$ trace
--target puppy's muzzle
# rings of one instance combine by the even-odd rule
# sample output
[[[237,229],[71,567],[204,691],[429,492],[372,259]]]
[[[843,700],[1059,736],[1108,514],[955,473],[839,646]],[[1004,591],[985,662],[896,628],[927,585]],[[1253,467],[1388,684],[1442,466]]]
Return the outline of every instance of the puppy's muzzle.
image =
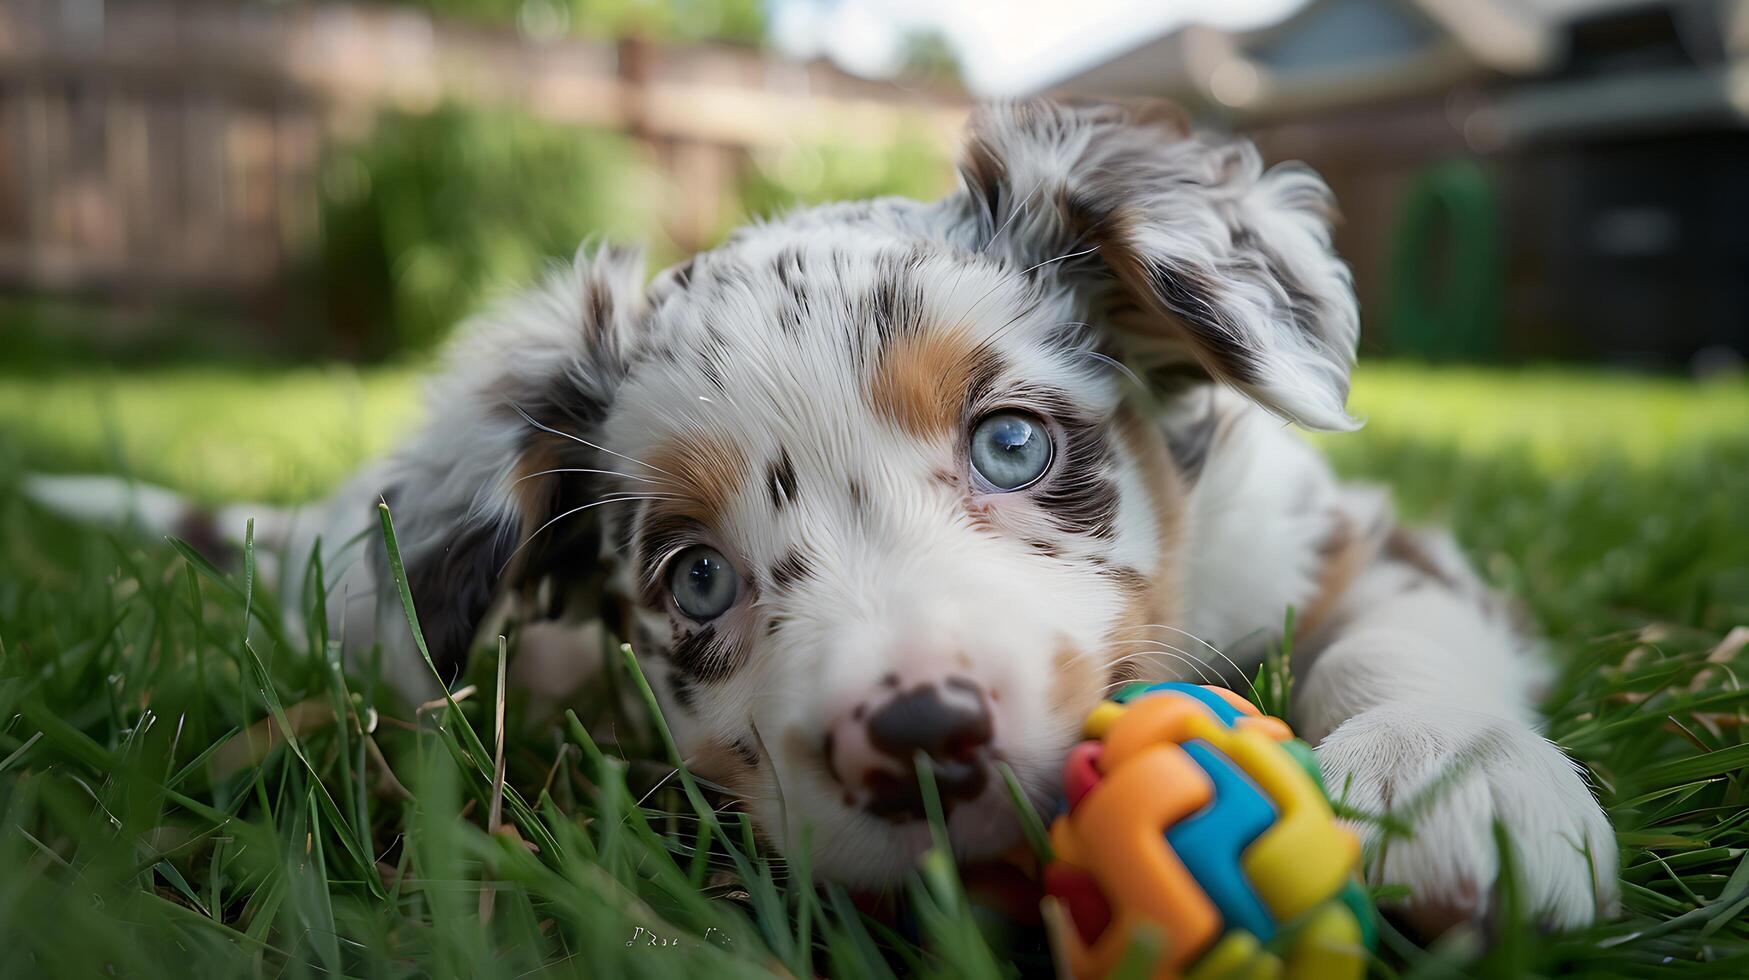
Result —
[[[979,796],[988,783],[994,726],[985,693],[979,685],[961,676],[919,681],[908,686],[892,673],[869,696],[839,718],[827,733],[826,754],[833,773],[845,790],[845,803],[893,821],[918,820],[926,814],[915,765],[920,754],[928,759],[944,809]]]

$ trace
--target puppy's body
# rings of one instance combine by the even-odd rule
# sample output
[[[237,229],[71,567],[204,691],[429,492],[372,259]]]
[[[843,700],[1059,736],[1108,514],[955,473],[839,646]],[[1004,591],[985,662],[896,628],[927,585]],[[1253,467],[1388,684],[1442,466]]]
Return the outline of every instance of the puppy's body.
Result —
[[[1496,820],[1508,834],[1528,905],[1551,926],[1572,927],[1613,911],[1617,900],[1614,834],[1574,764],[1542,736],[1533,698],[1548,670],[1539,645],[1523,632],[1510,606],[1479,581],[1447,533],[1399,527],[1383,490],[1335,481],[1327,466],[1303,441],[1254,407],[1223,397],[1225,418],[1192,493],[1188,630],[1222,648],[1250,673],[1264,644],[1281,638],[1283,608],[1295,609],[1293,720],[1298,734],[1315,744],[1330,792],[1361,812],[1406,816],[1415,826],[1413,837],[1384,840],[1373,825],[1357,825],[1367,845],[1369,881],[1406,885],[1414,895],[1404,911],[1429,935],[1460,921],[1477,920],[1490,909],[1499,868]]]
[[[749,229],[644,287],[638,257],[603,249],[468,331],[432,392],[430,422],[401,452],[348,486],[290,547],[347,541],[372,524],[379,493],[391,504],[426,635],[443,672],[457,669],[490,607],[509,601],[525,620],[554,612],[552,597],[589,597],[556,610],[570,624],[603,610],[640,653],[690,763],[736,791],[778,847],[810,846],[819,873],[865,887],[887,884],[927,842],[911,765],[918,752],[933,758],[959,853],[1001,851],[1018,833],[990,765],[1007,761],[1042,806],[1083,712],[1126,679],[1178,677],[1241,683],[1295,610],[1296,726],[1317,743],[1332,790],[1362,811],[1406,808],[1420,817],[1413,839],[1373,842],[1370,876],[1411,888],[1410,910],[1431,927],[1485,913],[1498,872],[1492,825],[1505,823],[1533,909],[1558,926],[1584,922],[1614,902],[1612,833],[1572,764],[1538,734],[1530,700],[1539,660],[1448,539],[1398,529],[1383,492],[1341,484],[1284,420],[1326,430],[1354,427],[1343,408],[1358,325],[1346,270],[1330,251],[1324,186],[1306,170],[1263,170],[1248,144],[1191,139],[1177,123],[1122,110],[1033,104],[990,111],[975,122],[962,191],[938,203],[891,200],[820,208]],[[339,562],[348,638],[381,640],[392,675],[415,697],[435,689],[412,650],[381,555]]]

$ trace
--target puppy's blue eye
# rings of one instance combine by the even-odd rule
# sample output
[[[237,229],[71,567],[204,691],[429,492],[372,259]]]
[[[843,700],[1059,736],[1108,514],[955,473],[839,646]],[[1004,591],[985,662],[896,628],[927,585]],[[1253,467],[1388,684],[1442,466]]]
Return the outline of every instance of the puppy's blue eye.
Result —
[[[972,429],[970,444],[970,462],[975,472],[994,489],[1005,492],[1021,489],[1037,481],[1051,464],[1054,450],[1046,426],[1036,416],[1014,411],[999,411],[983,417]]]
[[[705,546],[695,546],[679,554],[670,566],[669,586],[677,606],[689,618],[701,622],[712,620],[724,613],[734,604],[739,592],[739,577],[731,564],[716,550]]]

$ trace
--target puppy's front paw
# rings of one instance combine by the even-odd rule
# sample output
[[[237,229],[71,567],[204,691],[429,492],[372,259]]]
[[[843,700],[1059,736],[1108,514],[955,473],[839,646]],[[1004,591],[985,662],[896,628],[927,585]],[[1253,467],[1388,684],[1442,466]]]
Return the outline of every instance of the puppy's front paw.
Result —
[[[1375,708],[1349,719],[1324,739],[1317,752],[1332,797],[1361,812],[1392,815],[1408,826],[1407,837],[1385,833],[1375,822],[1357,826],[1365,845],[1368,883],[1407,886],[1408,898],[1396,905],[1414,929],[1431,937],[1460,922],[1480,922],[1492,909],[1500,874],[1500,852],[1493,829],[1498,820],[1510,845],[1523,910],[1542,925],[1568,929],[1614,913],[1618,898],[1614,833],[1575,765],[1555,745],[1518,722],[1439,705],[1415,704]]]

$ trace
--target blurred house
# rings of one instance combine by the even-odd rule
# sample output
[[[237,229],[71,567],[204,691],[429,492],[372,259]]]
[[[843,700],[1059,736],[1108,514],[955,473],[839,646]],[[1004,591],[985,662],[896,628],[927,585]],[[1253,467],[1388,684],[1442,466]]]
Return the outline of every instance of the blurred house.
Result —
[[[1304,159],[1328,177],[1344,213],[1338,244],[1354,266],[1367,324],[1363,350],[1474,358],[1570,356],[1669,366],[1749,354],[1749,22],[1749,2],[1613,0],[1313,0],[1278,24],[1239,34],[1192,26],[1155,38],[1048,87],[1064,94],[1172,97],[1208,124],[1250,132],[1271,160]]]
[[[949,152],[967,109],[957,92],[913,89],[855,78],[820,62],[800,63],[746,45],[591,40],[436,18],[421,9],[390,4],[275,3],[240,0],[0,0],[0,296],[76,296],[101,306],[154,310],[189,302],[220,304],[269,326],[285,305],[289,271],[314,247],[324,158],[332,146],[367,135],[384,113],[423,113],[452,104],[624,134],[636,142],[648,170],[663,177],[656,197],[666,238],[682,251],[708,244],[734,209],[737,183],[753,153],[799,146],[843,144],[881,150],[903,137],[928,141]]]

